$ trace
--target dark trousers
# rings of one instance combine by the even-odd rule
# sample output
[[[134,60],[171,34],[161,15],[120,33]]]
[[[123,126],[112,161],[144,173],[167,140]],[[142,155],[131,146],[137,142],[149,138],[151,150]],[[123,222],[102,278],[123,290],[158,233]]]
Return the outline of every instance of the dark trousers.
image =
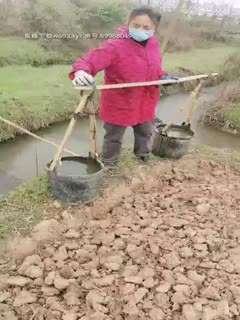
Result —
[[[118,161],[120,154],[122,146],[123,137],[125,132],[127,128],[122,126],[115,125],[104,122],[104,128],[106,132],[103,145],[102,156],[104,164],[109,165],[113,165]],[[151,139],[153,132],[153,121],[147,122],[133,126],[134,136],[135,140],[134,145],[134,153],[137,157],[141,157],[146,156],[150,153],[151,145]]]

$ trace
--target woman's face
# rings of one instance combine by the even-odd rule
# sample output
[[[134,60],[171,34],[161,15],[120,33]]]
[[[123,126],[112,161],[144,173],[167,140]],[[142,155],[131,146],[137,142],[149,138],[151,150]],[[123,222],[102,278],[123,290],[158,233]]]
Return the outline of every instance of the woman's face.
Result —
[[[155,32],[155,25],[153,21],[152,21],[148,15],[140,15],[142,16],[137,16],[131,19],[131,20],[129,23],[128,27],[131,28],[137,29],[141,31],[146,31]]]

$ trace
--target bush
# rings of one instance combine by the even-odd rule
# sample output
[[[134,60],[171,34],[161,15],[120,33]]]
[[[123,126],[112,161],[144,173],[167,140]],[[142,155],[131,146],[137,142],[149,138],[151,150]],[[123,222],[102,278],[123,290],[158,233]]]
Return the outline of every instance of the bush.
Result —
[[[240,79],[240,54],[238,53],[234,53],[236,54],[231,55],[225,62],[222,69],[221,74],[221,80],[227,80],[227,81],[231,80]]]
[[[70,0],[59,1],[57,0],[27,0],[26,4],[22,12],[22,19],[25,25],[27,31],[31,32],[50,33],[69,33],[74,30],[70,27],[75,24],[74,15],[74,11],[75,7]]]

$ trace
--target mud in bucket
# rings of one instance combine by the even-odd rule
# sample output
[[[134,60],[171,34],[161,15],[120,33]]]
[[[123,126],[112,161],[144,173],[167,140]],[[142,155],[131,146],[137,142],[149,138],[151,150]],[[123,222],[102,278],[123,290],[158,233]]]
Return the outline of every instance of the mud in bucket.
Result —
[[[46,167],[48,178],[54,197],[62,202],[70,204],[85,203],[93,201],[98,195],[102,182],[104,167],[100,161],[93,158],[87,157],[62,157],[61,160],[61,164],[52,171],[49,170],[52,162],[48,163]]]
[[[164,129],[166,125],[162,124],[157,126],[156,125],[152,148],[152,153],[156,156],[163,158],[178,159],[182,158],[188,152],[191,140],[193,138],[194,134],[189,125],[172,125],[165,131]]]

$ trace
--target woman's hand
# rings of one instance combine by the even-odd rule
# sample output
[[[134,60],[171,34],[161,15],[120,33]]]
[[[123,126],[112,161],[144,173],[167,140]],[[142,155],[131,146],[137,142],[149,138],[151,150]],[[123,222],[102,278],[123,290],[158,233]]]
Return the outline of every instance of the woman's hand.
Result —
[[[74,79],[72,81],[73,85],[80,85],[85,86],[94,85],[95,81],[93,77],[89,74],[86,72],[82,70],[80,70],[74,73]]]
[[[164,76],[159,79],[161,80],[174,80],[178,81],[180,79],[177,77],[172,75],[170,76]],[[176,82],[172,83],[162,85],[164,86],[168,86],[175,85],[178,83]]]

